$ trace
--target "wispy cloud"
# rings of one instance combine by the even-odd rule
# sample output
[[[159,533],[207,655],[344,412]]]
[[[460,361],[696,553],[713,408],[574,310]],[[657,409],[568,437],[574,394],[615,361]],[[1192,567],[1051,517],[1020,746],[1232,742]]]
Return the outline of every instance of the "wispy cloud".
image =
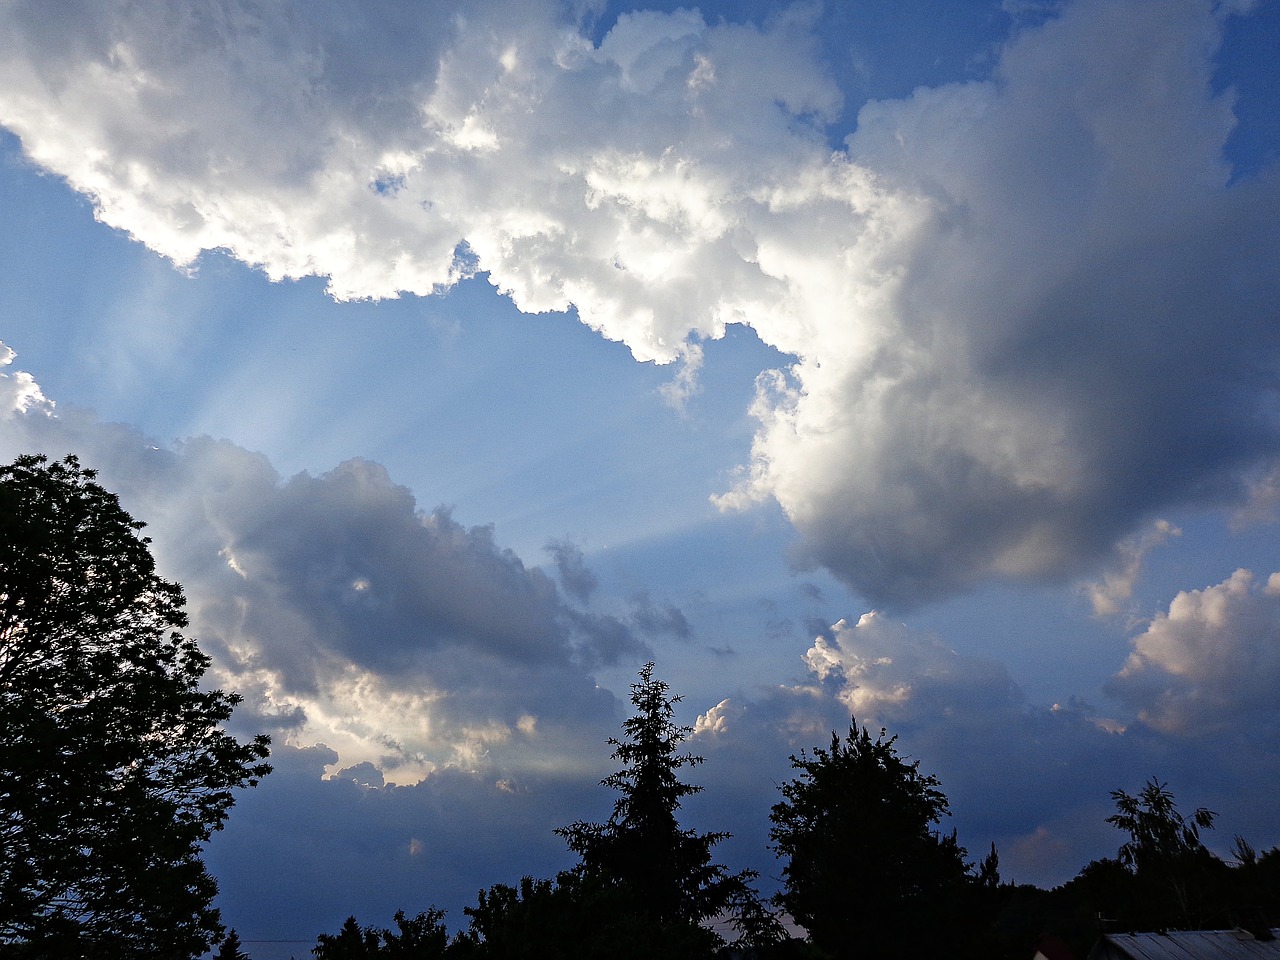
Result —
[[[1182,531],[1167,520],[1158,520],[1146,532],[1123,540],[1116,546],[1116,559],[1113,567],[1105,571],[1101,579],[1084,585],[1095,616],[1108,616],[1120,613],[1132,595],[1134,587],[1142,572],[1143,564],[1148,554],[1154,549],[1167,543],[1170,538],[1181,536]]]

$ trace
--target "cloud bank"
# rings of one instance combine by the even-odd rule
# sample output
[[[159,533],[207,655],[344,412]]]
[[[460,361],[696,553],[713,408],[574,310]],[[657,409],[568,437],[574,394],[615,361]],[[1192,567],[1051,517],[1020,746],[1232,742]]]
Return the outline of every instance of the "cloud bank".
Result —
[[[706,756],[708,794],[731,797],[743,833],[730,849],[767,846],[767,808],[777,799],[774,785],[792,776],[780,758],[829,743],[832,731],[844,735],[851,715],[873,732],[883,726],[899,738],[898,750],[941,779],[961,841],[976,858],[996,842],[1005,878],[1051,886],[1065,881],[1090,859],[1114,854],[1123,837],[1105,823],[1110,790],[1137,788],[1153,771],[1172,783],[1181,801],[1207,804],[1223,813],[1213,847],[1225,854],[1232,835],[1272,836],[1280,824],[1265,801],[1277,772],[1274,697],[1277,658],[1276,625],[1280,575],[1259,588],[1245,570],[1220,585],[1181,593],[1133,637],[1131,653],[1110,682],[1118,714],[1072,697],[1051,705],[1031,704],[1002,662],[956,652],[943,638],[872,612],[836,623],[816,637],[803,658],[808,672],[789,683],[729,697],[703,712],[695,723],[695,744]]]
[[[318,476],[280,477],[265,457],[207,437],[162,450],[132,429],[26,400],[40,389],[33,378],[7,374],[24,389],[0,394],[0,461],[25,451],[77,452],[148,526],[162,571],[185,585],[194,634],[215,660],[210,679],[247,696],[234,721],[245,732],[272,731],[277,772],[241,799],[231,823],[207,851],[231,921],[262,936],[294,937],[337,927],[349,912],[383,923],[396,908],[450,907],[455,925],[478,886],[567,867],[568,857],[552,828],[579,818],[607,817],[611,796],[595,784],[610,768],[606,738],[616,733],[622,705],[594,679],[601,664],[645,656],[634,631],[680,641],[692,630],[676,608],[642,594],[626,598],[627,622],[571,604],[608,601],[579,549],[561,540],[547,550],[566,588],[498,546],[491,527],[464,528],[443,511],[423,512],[378,464],[352,460]],[[693,748],[708,758],[696,777],[707,789],[687,806],[691,824],[734,832],[722,851],[727,863],[773,869],[767,850],[768,811],[789,771],[786,758],[846,730],[849,718],[902,735],[901,749],[943,780],[963,843],[976,853],[997,842],[1008,878],[1060,883],[1091,857],[1112,854],[1119,840],[1105,824],[1108,790],[1136,787],[1134,771],[1159,771],[1184,796],[1222,810],[1224,826],[1265,843],[1279,829],[1269,797],[1277,774],[1273,692],[1277,678],[1277,574],[1261,585],[1242,570],[1223,583],[1178,594],[1166,612],[1141,625],[1111,687],[1124,713],[1117,718],[1073,699],[1049,707],[1030,704],[1003,663],[959,653],[943,639],[873,611],[822,630],[796,664],[797,676],[770,687],[726,692],[720,703],[695,705]]]
[[[992,579],[1059,578],[1088,570],[1161,509],[1180,504],[1242,504],[1246,477],[1274,462],[1280,445],[1269,401],[1276,355],[1280,191],[1274,171],[1235,185],[1221,151],[1234,123],[1231,92],[1213,88],[1213,59],[1229,9],[1204,0],[1078,0],[1007,41],[989,79],[918,90],[906,99],[863,104],[854,133],[832,150],[826,127],[842,110],[841,94],[817,54],[815,12],[798,6],[763,25],[707,21],[690,10],[623,14],[595,44],[580,23],[549,2],[484,3],[461,13],[388,1],[364,6],[128,3],[80,3],[51,21],[43,4],[24,0],[0,8],[0,122],[18,134],[29,157],[93,198],[99,217],[183,265],[221,248],[279,278],[321,274],[339,298],[429,294],[480,269],[524,311],[567,310],[644,360],[698,362],[702,342],[740,322],[797,362],[762,375],[753,411],[759,422],[750,464],[718,501],[728,509],[776,498],[801,534],[800,559],[827,567],[878,606],[905,607]]]
[[[327,744],[335,770],[370,764],[394,783],[413,783],[444,767],[515,780],[530,767],[580,771],[579,743],[584,729],[606,734],[619,709],[617,701],[592,680],[591,669],[647,652],[622,620],[574,608],[551,579],[497,544],[491,527],[463,528],[445,511],[421,512],[408,490],[393,483],[381,465],[351,460],[320,476],[280,477],[266,458],[224,441],[193,438],[172,451],[158,448],[130,427],[101,423],[83,411],[52,416],[51,405],[31,404],[39,386],[18,373],[0,384],[21,386],[1,395],[0,456],[7,461],[22,452],[76,453],[135,515],[147,521],[161,571],[186,589],[192,633],[214,658],[213,681],[247,697],[236,722],[247,731],[274,730],[278,743]]]
[[[623,705],[593,677],[596,669],[648,655],[629,622],[580,608],[546,574],[498,544],[491,526],[464,528],[444,510],[426,511],[376,463],[353,459],[321,475],[280,476],[267,458],[227,442],[198,437],[163,449],[129,426],[101,422],[90,411],[56,410],[30,374],[18,371],[0,378],[0,463],[24,453],[76,454],[146,527],[160,572],[184,586],[191,633],[213,660],[206,681],[245,696],[230,723],[237,734],[271,733],[273,773],[258,789],[240,795],[233,819],[209,846],[206,857],[223,890],[219,903],[233,923],[262,937],[305,938],[338,926],[352,910],[369,920],[438,903],[451,908],[454,925],[481,885],[567,868],[571,858],[553,829],[582,816],[607,817],[608,798],[596,783],[608,770],[607,738],[616,732]],[[593,579],[579,551],[562,543],[562,562],[584,582]],[[0,343],[0,353],[11,367],[14,353]]]

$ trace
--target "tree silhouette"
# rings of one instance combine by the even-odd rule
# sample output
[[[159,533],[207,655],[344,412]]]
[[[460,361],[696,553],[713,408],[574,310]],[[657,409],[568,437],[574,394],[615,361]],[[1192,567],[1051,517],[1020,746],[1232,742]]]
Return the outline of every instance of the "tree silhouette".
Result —
[[[781,786],[783,799],[771,809],[773,850],[787,861],[783,869],[784,888],[775,898],[809,933],[811,943],[835,957],[924,956],[932,940],[944,932],[947,943],[956,939],[954,906],[961,902],[967,879],[964,852],[953,835],[941,835],[935,829],[949,808],[936,777],[920,774],[917,763],[902,759],[895,750],[896,737],[887,738],[883,729],[875,740],[854,722],[844,742],[833,731],[830,749],[817,748],[790,759],[801,775]]]
[[[234,927],[227,934],[221,942],[218,952],[214,955],[213,960],[249,960],[249,956],[242,951],[240,939]]]
[[[200,847],[223,822],[233,802],[232,789],[252,783],[269,771],[265,736],[242,745],[222,729],[239,697],[198,686],[209,661],[180,630],[187,625],[181,588],[158,577],[141,525],[73,458],[50,464],[44,457],[25,456],[0,469],[0,805],[0,943],[25,944],[31,954],[51,956],[188,956],[205,951],[222,930],[212,902],[216,887],[200,859]]]
[[[712,862],[712,847],[729,835],[722,832],[701,833],[681,828],[677,814],[685,797],[700,792],[701,787],[681,781],[679,769],[700,764],[703,758],[682,751],[682,745],[693,729],[674,722],[674,706],[682,698],[669,695],[669,685],[653,676],[654,665],[651,661],[640,670],[639,682],[632,684],[631,701],[637,712],[623,723],[623,737],[610,739],[614,756],[624,767],[601,782],[619,793],[611,817],[603,824],[578,821],[557,831],[581,859],[578,872],[587,884],[601,884],[622,891],[633,909],[656,923],[699,930],[701,923],[752,896],[750,885],[754,872],[730,874],[724,866]],[[715,934],[705,931],[709,946],[720,940]]]
[[[379,935],[382,942],[382,949],[379,955],[392,960],[437,960],[446,956],[449,945],[449,938],[444,922],[445,913],[434,906],[412,918],[408,918],[402,909],[393,916],[396,929],[381,931]]]
[[[311,954],[318,960],[364,960],[377,957],[381,955],[378,931],[371,927],[361,927],[354,916],[349,916],[337,934],[320,934]]]
[[[1212,829],[1216,814],[1204,807],[1197,808],[1188,820],[1178,811],[1174,797],[1167,784],[1153,776],[1135,797],[1117,789],[1110,794],[1118,812],[1105,820],[1130,836],[1118,851],[1118,861],[1135,876],[1138,913],[1152,928],[1175,927],[1196,928],[1217,911],[1214,893],[1226,868],[1205,846],[1200,838],[1201,829]]]
[[[1183,859],[1206,850],[1199,834],[1201,829],[1212,829],[1216,814],[1206,808],[1197,808],[1189,821],[1178,812],[1174,798],[1167,784],[1153,777],[1136,797],[1121,790],[1112,791],[1111,796],[1118,812],[1107,818],[1107,822],[1129,834],[1130,838],[1119,850],[1119,862],[1136,871],[1144,869],[1165,869]]]

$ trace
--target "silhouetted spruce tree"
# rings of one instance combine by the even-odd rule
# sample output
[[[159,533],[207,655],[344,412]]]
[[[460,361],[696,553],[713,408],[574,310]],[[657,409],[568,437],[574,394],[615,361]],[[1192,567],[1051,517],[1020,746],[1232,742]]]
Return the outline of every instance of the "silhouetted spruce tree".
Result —
[[[609,740],[622,769],[601,781],[619,794],[607,823],[576,822],[557,831],[581,860],[576,872],[586,889],[609,889],[627,910],[668,931],[683,930],[692,957],[710,951],[721,943],[720,937],[700,925],[753,895],[749,884],[756,874],[749,871],[733,874],[712,861],[712,847],[729,835],[722,832],[701,833],[681,828],[677,815],[683,799],[702,789],[680,780],[679,769],[701,763],[703,759],[680,749],[693,730],[674,721],[674,706],[681,698],[669,695],[669,685],[653,676],[654,663],[647,663],[639,673],[639,682],[632,684],[631,701],[637,712],[623,723],[623,737]]]
[[[201,861],[201,846],[229,815],[234,788],[253,784],[269,771],[267,737],[241,744],[222,729],[239,697],[199,687],[209,661],[181,630],[187,625],[181,588],[159,577],[140,524],[71,457],[51,464],[42,456],[25,456],[0,469],[0,943],[26,945],[28,955],[58,957],[188,957],[205,951],[222,931],[212,902],[217,887]]]
[[[242,951],[240,938],[233,927],[222,940],[218,951],[214,956],[213,960],[249,960],[248,956]]]
[[[969,881],[963,850],[952,835],[940,834],[936,828],[949,809],[936,777],[919,773],[919,764],[902,759],[895,750],[896,737],[886,737],[884,729],[875,740],[854,722],[844,742],[833,731],[830,749],[817,748],[790,759],[799,776],[781,786],[783,799],[772,808],[771,846],[784,861],[784,887],[774,900],[808,931],[812,943],[834,957],[923,956],[946,945],[946,952],[954,956],[962,917],[957,913]]]

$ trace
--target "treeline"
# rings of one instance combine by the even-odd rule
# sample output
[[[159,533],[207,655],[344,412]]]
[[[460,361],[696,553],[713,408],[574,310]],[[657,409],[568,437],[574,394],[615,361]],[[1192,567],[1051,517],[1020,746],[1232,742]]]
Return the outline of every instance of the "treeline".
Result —
[[[734,872],[714,861],[713,848],[727,835],[684,830],[677,817],[683,800],[700,789],[681,780],[681,771],[702,761],[682,748],[692,730],[674,722],[675,698],[648,664],[631,690],[635,712],[612,745],[621,769],[602,783],[618,793],[613,812],[605,823],[576,822],[559,831],[579,863],[557,877],[489,887],[464,912],[467,928],[450,936],[440,910],[395,917],[391,929],[364,927],[351,917],[339,932],[318,937],[316,960],[502,958],[916,957],[944,951],[952,957],[1027,959],[1042,934],[1056,935],[1082,958],[1104,921],[1121,930],[1244,927],[1261,931],[1280,923],[1280,848],[1259,853],[1237,836],[1230,864],[1209,852],[1200,837],[1215,821],[1211,810],[1180,814],[1165,783],[1153,779],[1135,796],[1116,790],[1113,823],[1126,838],[1115,857],[1089,863],[1073,881],[1052,890],[1002,883],[995,847],[977,864],[941,824],[949,805],[938,781],[896,753],[895,738],[852,724],[846,737],[791,758],[794,772],[771,811],[771,844],[781,863],[780,892],[764,900],[751,870]],[[189,960],[218,943],[218,960],[245,960],[235,931],[225,935],[201,849],[230,813],[235,792],[267,775],[268,738],[239,742],[224,729],[239,696],[201,686],[209,660],[188,635],[182,588],[159,577],[142,528],[77,460],[26,456],[0,467],[0,959]],[[808,933],[797,940],[784,917]]]
[[[757,893],[753,871],[732,872],[713,861],[712,848],[728,834],[682,830],[677,816],[683,798],[701,789],[680,780],[679,769],[702,762],[680,748],[692,730],[673,721],[675,698],[647,664],[631,691],[636,713],[624,723],[622,738],[610,741],[623,769],[601,782],[619,793],[607,823],[574,823],[557,831],[580,860],[576,867],[551,879],[524,878],[517,887],[501,884],[480,891],[475,905],[464,909],[468,927],[450,937],[443,912],[434,907],[412,918],[398,912],[390,928],[362,926],[351,916],[337,933],[320,935],[312,953],[318,960],[519,958],[873,958],[927,955],[938,950],[959,958],[1029,958],[1047,936],[1082,959],[1102,930],[1206,929],[1244,927],[1262,934],[1280,921],[1280,848],[1260,854],[1237,836],[1231,864],[1206,849],[1200,831],[1212,828],[1215,814],[1201,807],[1185,819],[1166,784],[1152,778],[1137,795],[1115,790],[1112,823],[1128,837],[1115,857],[1091,862],[1070,882],[1052,890],[1001,882],[996,846],[974,864],[955,836],[939,829],[949,805],[937,779],[897,753],[896,738],[852,724],[846,737],[791,758],[795,777],[781,786],[781,800],[771,809],[771,847],[781,860],[781,890],[767,901]],[[220,960],[241,960],[234,945]],[[792,936],[797,924],[808,937]]]
[[[1055,936],[1082,959],[1101,932],[1219,929],[1246,929],[1261,939],[1271,939],[1271,929],[1280,925],[1280,847],[1259,854],[1243,837],[1235,836],[1230,863],[1206,848],[1200,830],[1212,828],[1216,815],[1203,807],[1184,819],[1167,785],[1153,777],[1136,796],[1119,789],[1111,793],[1117,812],[1106,820],[1128,835],[1115,857],[1091,861],[1068,883],[1047,891],[1028,885],[1000,884],[994,892],[986,922],[985,940],[999,948],[998,957],[1031,956],[1013,950],[1035,942],[1044,934]]]

